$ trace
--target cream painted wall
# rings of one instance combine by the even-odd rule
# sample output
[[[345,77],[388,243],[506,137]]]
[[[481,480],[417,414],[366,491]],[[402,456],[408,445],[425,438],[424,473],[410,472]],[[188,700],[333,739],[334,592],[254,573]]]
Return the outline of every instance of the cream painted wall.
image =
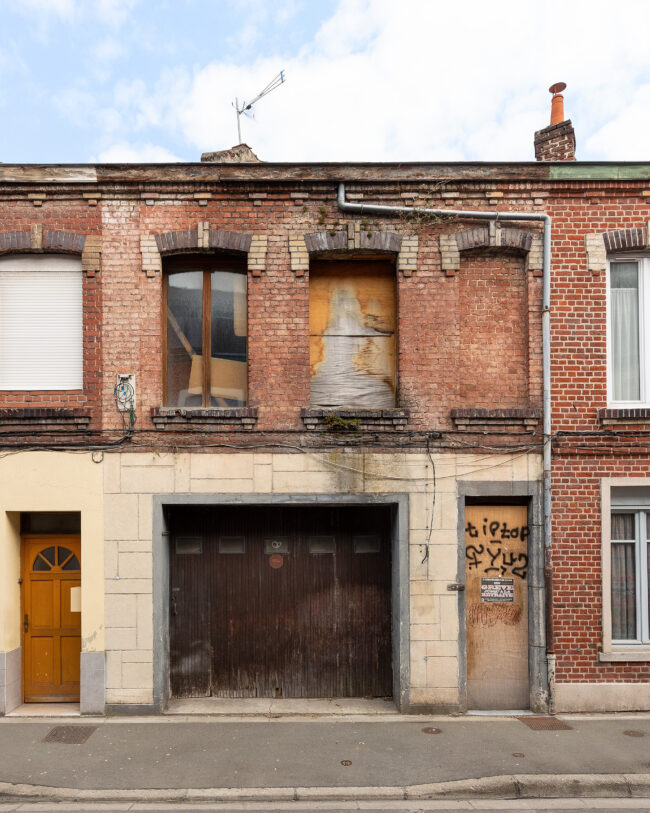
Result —
[[[90,453],[42,452],[17,452],[0,459],[0,613],[0,651],[8,651],[20,646],[20,548],[19,513],[31,511],[81,511],[82,569],[82,652],[104,651],[103,462],[94,463]]]
[[[541,455],[520,453],[510,455],[435,453],[436,483],[435,510],[432,517],[433,483],[429,457],[421,453],[325,453],[314,450],[304,454],[236,453],[159,453],[117,452],[105,454],[105,554],[107,703],[114,704],[153,702],[152,494],[338,494],[407,493],[409,497],[410,696],[411,704],[453,705],[459,703],[459,626],[458,595],[447,590],[447,583],[456,581],[458,564],[458,481],[536,481],[542,477]],[[431,545],[429,558],[424,556],[428,541]]]

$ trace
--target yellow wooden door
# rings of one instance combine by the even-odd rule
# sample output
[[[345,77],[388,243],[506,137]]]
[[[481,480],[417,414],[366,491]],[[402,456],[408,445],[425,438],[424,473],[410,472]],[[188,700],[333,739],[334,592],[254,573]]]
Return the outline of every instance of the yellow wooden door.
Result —
[[[74,702],[79,700],[80,682],[81,617],[78,592],[81,582],[80,553],[80,540],[78,536],[24,537],[22,549],[24,702]]]
[[[465,510],[466,568],[466,636],[468,709],[527,709],[529,704],[528,651],[528,531],[526,506],[500,505],[470,505]]]

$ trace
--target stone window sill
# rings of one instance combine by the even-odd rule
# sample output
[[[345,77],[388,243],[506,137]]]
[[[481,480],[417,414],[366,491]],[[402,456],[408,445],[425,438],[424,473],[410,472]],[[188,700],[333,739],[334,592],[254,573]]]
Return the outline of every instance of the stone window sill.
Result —
[[[627,407],[625,408],[603,408],[598,410],[598,421],[603,425],[628,424],[643,424],[650,423],[650,407]]]
[[[374,410],[360,409],[333,409],[303,408],[300,413],[306,429],[325,431],[342,434],[344,433],[398,431],[405,429],[409,418],[408,410],[395,408]]]
[[[41,431],[66,431],[75,432],[89,428],[90,414],[86,409],[61,407],[28,407],[26,408],[6,408],[0,409],[0,434],[10,434],[18,430],[28,430],[37,434]]]
[[[640,648],[632,650],[613,650],[609,652],[599,652],[598,655],[599,662],[650,662],[650,648]]]
[[[449,414],[457,431],[473,433],[490,433],[505,434],[532,433],[536,431],[540,421],[540,411],[533,409],[452,409]]]
[[[249,430],[255,427],[258,416],[258,409],[249,407],[237,408],[198,408],[176,407],[156,407],[151,410],[152,420],[157,429],[164,430],[183,428],[190,428],[199,431],[207,431],[241,429]]]

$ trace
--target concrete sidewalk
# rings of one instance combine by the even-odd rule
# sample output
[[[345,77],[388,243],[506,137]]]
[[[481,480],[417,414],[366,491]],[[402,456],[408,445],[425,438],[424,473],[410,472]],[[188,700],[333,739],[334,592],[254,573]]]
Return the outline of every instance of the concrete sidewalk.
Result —
[[[534,730],[517,718],[473,717],[391,717],[330,718],[252,717],[244,719],[195,717],[46,719],[0,718],[0,798],[97,799],[232,800],[470,798],[480,795],[507,798],[594,796],[650,796],[650,715],[596,717],[566,716],[558,718],[571,727],[564,730]],[[56,742],[58,726],[75,727]],[[75,735],[87,735],[85,742],[70,744]]]

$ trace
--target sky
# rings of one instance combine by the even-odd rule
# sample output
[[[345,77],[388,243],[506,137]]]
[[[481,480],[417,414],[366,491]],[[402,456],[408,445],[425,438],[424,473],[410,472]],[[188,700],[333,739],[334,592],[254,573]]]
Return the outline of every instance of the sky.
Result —
[[[576,130],[578,160],[650,160],[650,0],[547,0],[542,4],[529,0],[257,0],[0,0],[0,161],[6,163],[88,163],[198,161],[202,152],[229,148],[238,142],[234,98],[250,100],[284,69],[287,81],[256,104],[252,116],[242,116],[242,139],[265,161],[534,161],[533,133],[549,124],[551,83],[566,81],[565,112]]]

